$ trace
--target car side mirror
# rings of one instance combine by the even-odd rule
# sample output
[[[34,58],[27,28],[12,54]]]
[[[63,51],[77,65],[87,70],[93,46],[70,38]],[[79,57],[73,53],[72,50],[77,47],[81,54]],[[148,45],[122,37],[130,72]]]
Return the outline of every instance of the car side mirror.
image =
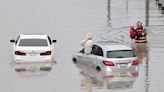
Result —
[[[9,41],[12,43],[14,43],[16,41],[13,39]]]
[[[53,43],[56,43],[58,41],[56,40],[52,40]]]

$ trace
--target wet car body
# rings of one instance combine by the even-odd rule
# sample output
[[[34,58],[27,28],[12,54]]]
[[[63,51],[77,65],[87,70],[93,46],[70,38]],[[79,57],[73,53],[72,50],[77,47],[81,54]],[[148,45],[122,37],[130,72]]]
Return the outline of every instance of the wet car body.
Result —
[[[48,35],[36,34],[22,34],[18,36],[16,40],[11,40],[9,41],[15,44],[13,44],[12,57],[13,58],[12,60],[15,64],[15,70],[19,72],[21,71],[30,70],[44,70],[48,71],[51,70],[53,62],[54,60],[55,62],[54,53],[53,42],[56,42],[56,40],[51,40],[49,36]]]
[[[116,42],[110,41],[101,41],[99,42],[95,42],[93,45],[92,51],[90,55],[87,55],[83,53],[83,50],[80,51],[73,55],[73,59],[74,63],[78,63],[79,62],[84,63],[88,66],[90,66],[94,68],[98,71],[104,71],[108,73],[113,72],[117,72],[123,71],[129,69],[138,69],[138,67],[139,61],[138,61],[136,56],[135,56],[134,52],[131,47],[127,47],[129,46]]]

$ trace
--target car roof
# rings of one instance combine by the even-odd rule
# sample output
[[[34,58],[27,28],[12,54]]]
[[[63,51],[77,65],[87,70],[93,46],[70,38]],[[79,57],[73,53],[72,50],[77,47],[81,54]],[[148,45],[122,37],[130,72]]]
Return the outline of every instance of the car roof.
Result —
[[[100,46],[102,49],[103,47],[103,50],[107,51],[120,50],[132,50],[132,48],[127,45],[125,45],[125,44],[113,41],[99,41],[101,42],[96,42],[93,44]]]
[[[47,39],[47,35],[43,34],[21,34],[20,37],[20,39],[32,39],[30,38],[35,39]]]

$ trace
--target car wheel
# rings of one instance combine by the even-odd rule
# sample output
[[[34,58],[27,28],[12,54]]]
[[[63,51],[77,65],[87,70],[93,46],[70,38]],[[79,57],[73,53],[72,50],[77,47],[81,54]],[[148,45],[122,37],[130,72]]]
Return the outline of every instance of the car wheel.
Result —
[[[101,70],[102,69],[98,66],[97,65],[96,69],[99,73]]]

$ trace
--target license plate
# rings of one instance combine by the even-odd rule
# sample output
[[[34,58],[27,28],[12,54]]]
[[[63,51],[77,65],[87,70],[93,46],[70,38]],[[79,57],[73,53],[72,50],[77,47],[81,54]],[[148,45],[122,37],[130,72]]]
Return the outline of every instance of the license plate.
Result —
[[[33,51],[28,54],[31,56],[36,56],[37,54],[37,53]]]
[[[30,54],[30,56],[36,56],[36,54]]]
[[[35,71],[39,69],[38,68],[34,66],[33,66],[32,67],[31,66],[29,70],[31,71]]]
[[[128,77],[129,75],[129,73],[120,73],[120,75],[118,76],[123,77]]]
[[[126,68],[127,66],[127,64],[118,64],[118,68]]]

